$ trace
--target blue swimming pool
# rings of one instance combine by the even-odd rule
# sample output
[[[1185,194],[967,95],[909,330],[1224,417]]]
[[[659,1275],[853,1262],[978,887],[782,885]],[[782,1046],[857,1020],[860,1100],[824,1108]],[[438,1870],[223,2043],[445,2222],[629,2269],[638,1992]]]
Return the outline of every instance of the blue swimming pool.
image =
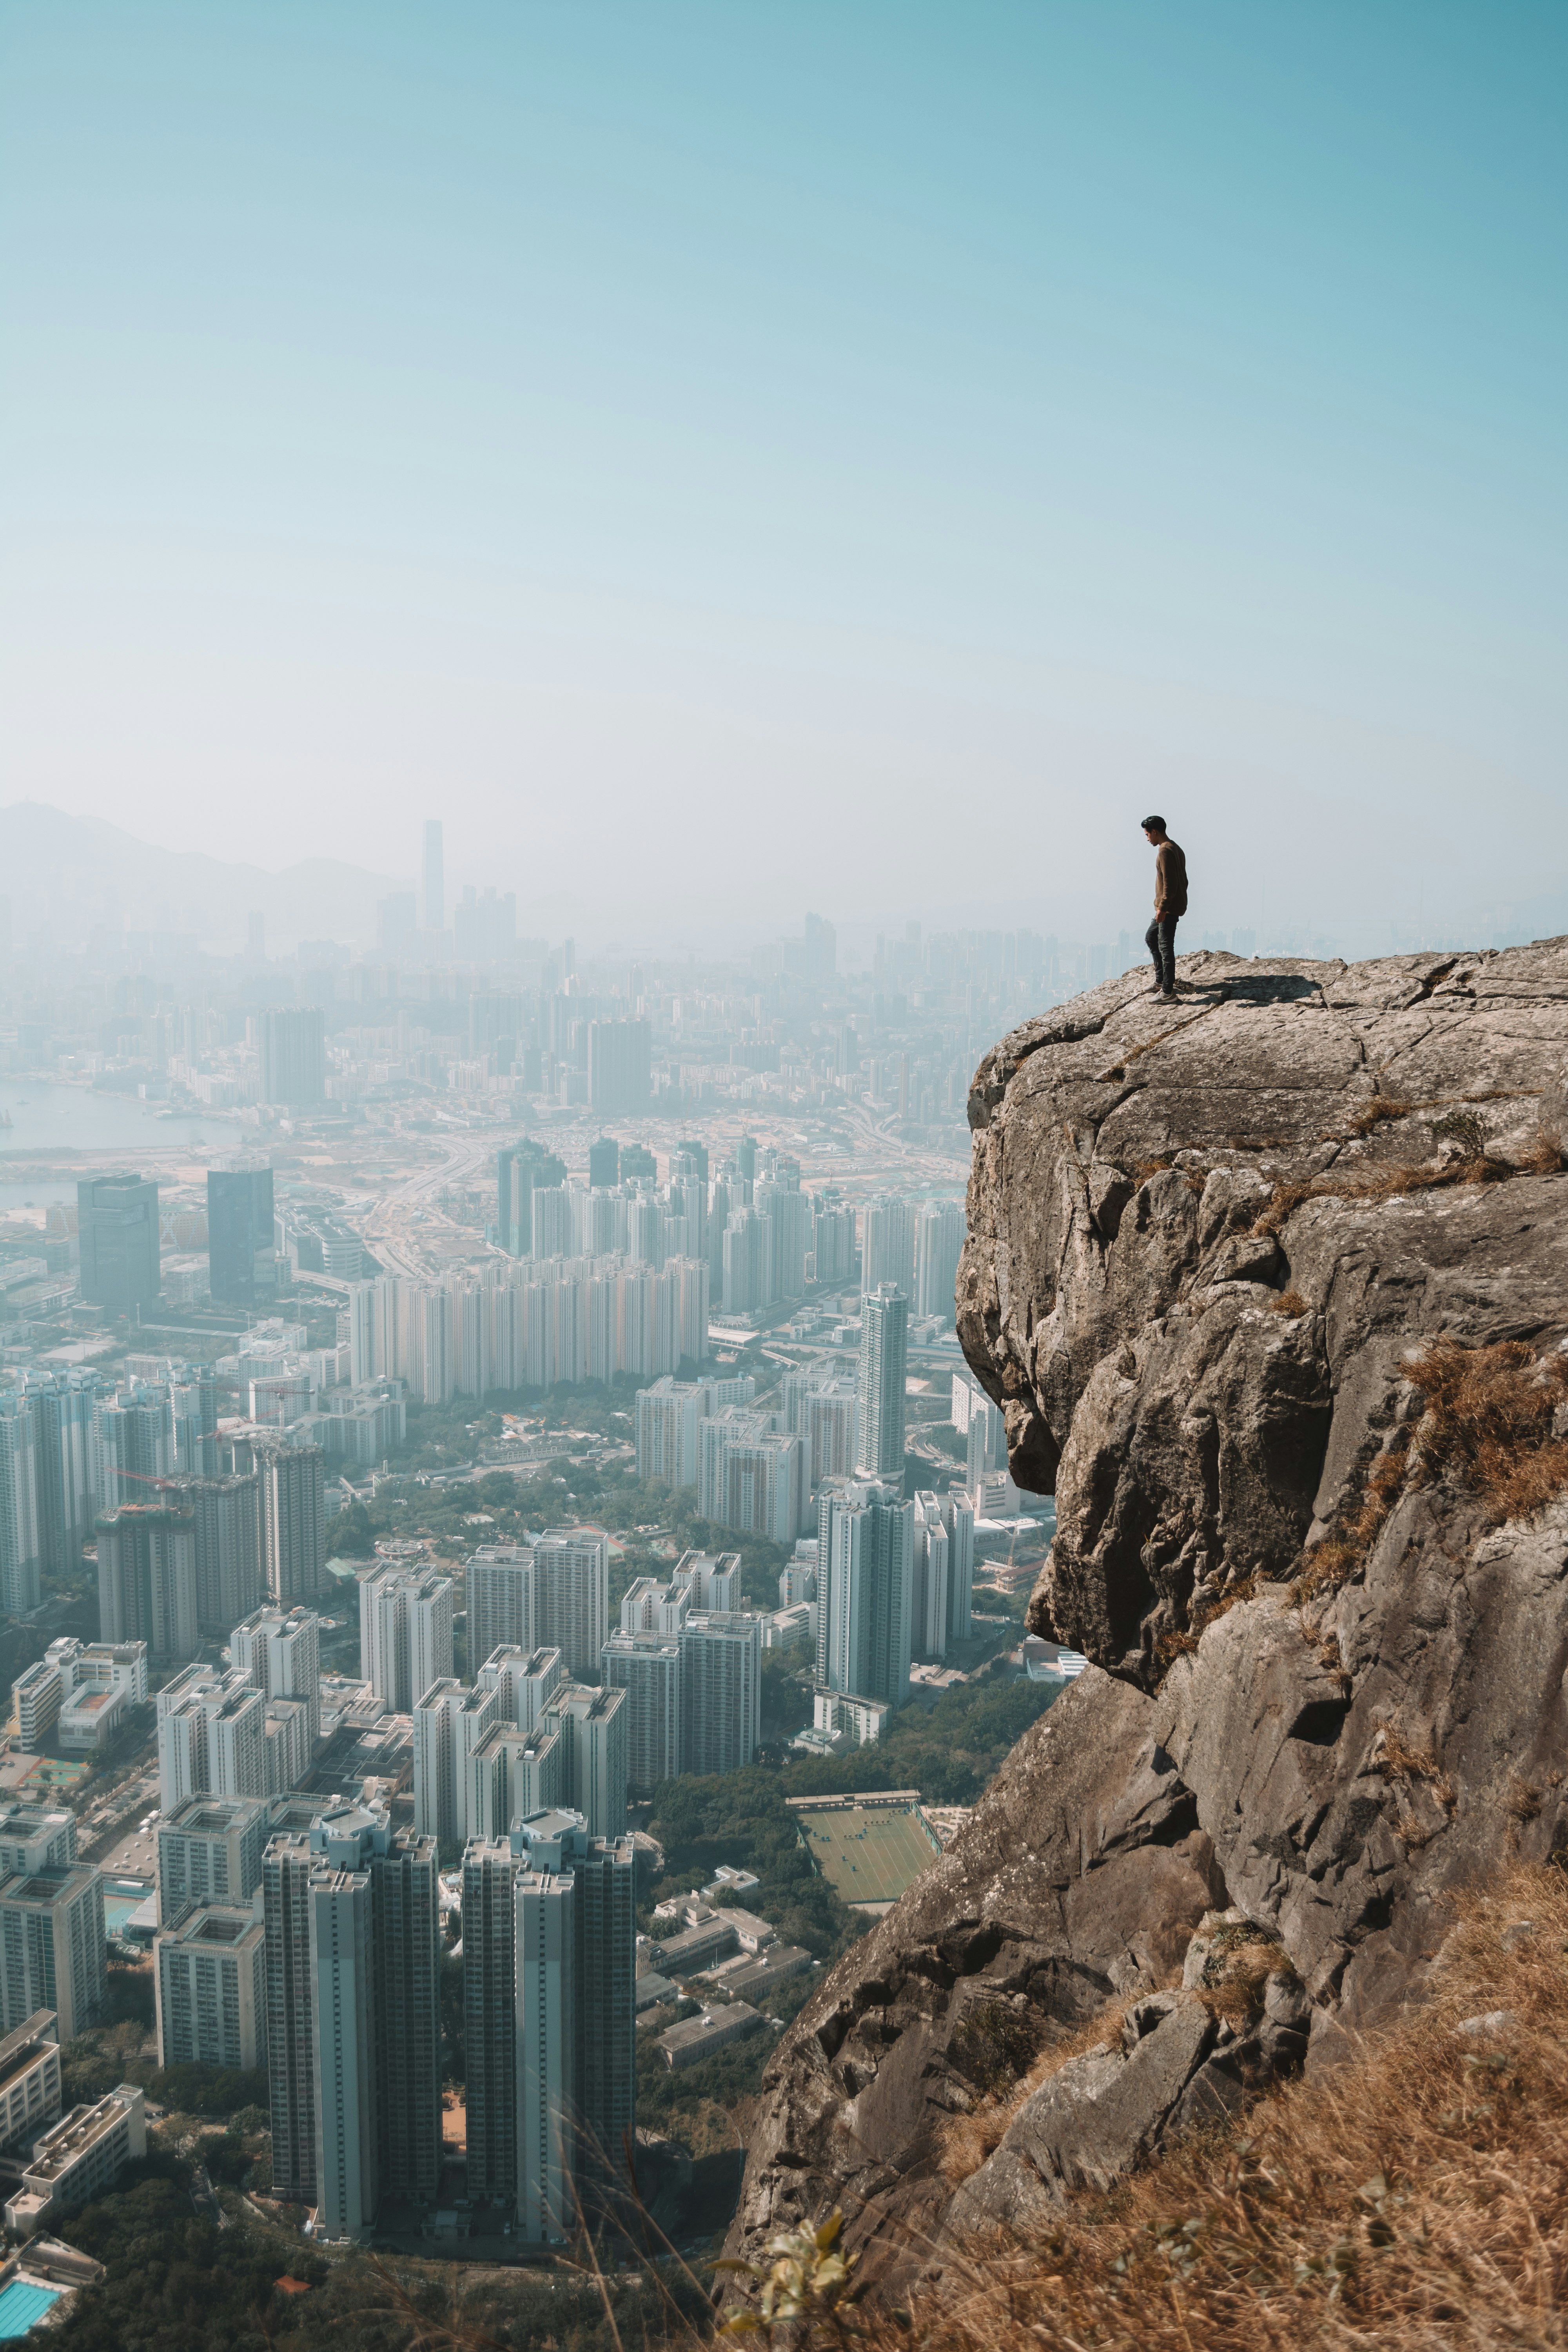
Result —
[[[57,2290],[17,2278],[11,2281],[0,2293],[0,2342],[22,2338],[42,2319],[59,2297]]]

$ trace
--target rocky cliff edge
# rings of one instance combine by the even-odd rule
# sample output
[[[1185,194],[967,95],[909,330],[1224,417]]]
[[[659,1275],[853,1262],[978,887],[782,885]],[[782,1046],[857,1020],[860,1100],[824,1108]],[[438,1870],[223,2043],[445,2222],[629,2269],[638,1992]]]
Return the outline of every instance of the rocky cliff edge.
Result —
[[[1567,1840],[1568,1234],[1563,1138],[1568,1117],[1568,940],[1501,952],[1394,958],[1360,965],[1184,957],[1176,1007],[1129,974],[1017,1030],[982,1062],[970,1099],[975,1143],[958,1328],[971,1366],[1005,1411],[1016,1479],[1058,1496],[1058,1533],[1032,1619],[1096,1663],[1021,1742],[955,1843],[833,1971],[770,2061],[730,2251],[754,2252],[773,2231],[842,2205],[873,2295],[942,2272],[943,2245],[1027,2223],[1081,2185],[1103,2185],[1194,2122],[1230,2112],[1275,2074],[1331,2065],[1355,2034],[1418,1996],[1461,1889]]]

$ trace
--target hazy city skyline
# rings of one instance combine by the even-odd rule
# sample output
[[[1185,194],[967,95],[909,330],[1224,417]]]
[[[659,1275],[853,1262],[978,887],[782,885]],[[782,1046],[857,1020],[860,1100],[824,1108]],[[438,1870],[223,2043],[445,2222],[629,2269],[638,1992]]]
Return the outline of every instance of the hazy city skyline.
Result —
[[[278,867],[314,856],[374,866],[413,886],[423,820],[445,820],[447,876],[513,887],[540,931],[674,942],[822,903],[839,922],[1016,923],[1110,938],[1148,896],[1138,817],[1157,805],[1193,856],[1195,923],[1338,929],[1353,950],[1561,891],[1560,815],[1562,316],[1552,302],[1565,186],[1553,108],[1568,32],[1558,11],[1520,6],[1502,42],[1481,14],[1025,9],[731,13],[705,5],[598,13],[209,12],[174,1],[130,16],[76,0],[7,12],[0,78],[0,288],[15,356],[0,396],[5,795],[106,820],[158,846]]]

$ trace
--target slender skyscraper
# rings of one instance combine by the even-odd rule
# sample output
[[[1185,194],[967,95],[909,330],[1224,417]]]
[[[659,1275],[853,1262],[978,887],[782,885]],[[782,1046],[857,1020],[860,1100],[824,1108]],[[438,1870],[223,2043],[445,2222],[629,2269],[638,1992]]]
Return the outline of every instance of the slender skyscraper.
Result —
[[[384,1815],[345,1804],[321,1816],[309,1830],[276,1836],[266,1852],[263,1877],[275,2194],[316,2206],[320,2232],[328,2239],[363,2238],[374,2228],[382,2196],[426,2200],[436,2193],[441,2157],[437,1857],[434,1839],[391,1830]]]
[[[43,1563],[60,1573],[78,1564],[101,1501],[104,1476],[102,1412],[107,1395],[104,1383],[95,1371],[54,1374],[27,1372],[25,1391],[32,1406],[37,1475],[39,1551]]]
[[[324,1456],[320,1446],[258,1442],[254,1456],[259,1486],[261,1559],[264,1585],[271,1601],[285,1609],[318,1599],[325,1582],[325,1534]]]
[[[34,1408],[29,1397],[13,1392],[0,1394],[0,1610],[14,1618],[25,1615],[38,1605],[40,1584],[40,1554]]]
[[[445,899],[443,828],[440,820],[425,821],[423,837],[422,878],[422,923],[426,933],[440,934],[445,929]]]
[[[608,1633],[608,1538],[591,1529],[559,1528],[547,1529],[534,1545],[534,1637],[538,1644],[560,1648],[568,1674],[578,1683],[591,1684],[598,1680],[601,1653]]]
[[[171,1401],[167,1388],[133,1382],[103,1405],[101,1415],[104,1452],[104,1499],[108,1507],[146,1500],[152,1483],[168,1477],[174,1470],[174,1442]]]
[[[913,1506],[901,1500],[901,1491],[872,1483],[845,1481],[825,1486],[818,1499],[818,1682],[830,1690],[901,1706],[908,1698],[914,1602]]]
[[[894,1285],[885,1282],[862,1300],[862,1328],[858,1361],[858,1399],[859,1453],[858,1471],[867,1475],[895,1480],[900,1486],[904,1476],[908,1298]]]

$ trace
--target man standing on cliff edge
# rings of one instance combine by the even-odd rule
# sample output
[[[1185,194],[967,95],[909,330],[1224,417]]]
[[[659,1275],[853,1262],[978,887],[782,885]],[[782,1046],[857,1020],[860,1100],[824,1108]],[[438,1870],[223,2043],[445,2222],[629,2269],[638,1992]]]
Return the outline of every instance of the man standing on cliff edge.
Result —
[[[1168,1001],[1176,1001],[1174,936],[1177,920],[1187,911],[1188,895],[1186,865],[1183,850],[1168,836],[1163,817],[1154,815],[1142,821],[1146,837],[1156,851],[1156,879],[1153,920],[1145,935],[1154,965],[1156,986],[1150,992]]]

